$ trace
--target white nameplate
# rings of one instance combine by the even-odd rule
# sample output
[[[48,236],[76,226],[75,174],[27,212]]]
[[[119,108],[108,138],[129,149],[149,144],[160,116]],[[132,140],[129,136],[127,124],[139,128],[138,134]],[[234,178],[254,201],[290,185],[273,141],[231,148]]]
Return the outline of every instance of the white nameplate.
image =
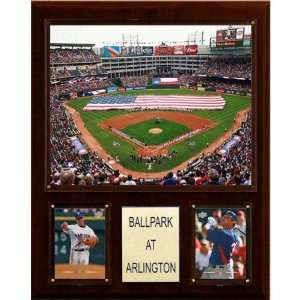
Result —
[[[122,282],[179,282],[179,207],[122,207]]]

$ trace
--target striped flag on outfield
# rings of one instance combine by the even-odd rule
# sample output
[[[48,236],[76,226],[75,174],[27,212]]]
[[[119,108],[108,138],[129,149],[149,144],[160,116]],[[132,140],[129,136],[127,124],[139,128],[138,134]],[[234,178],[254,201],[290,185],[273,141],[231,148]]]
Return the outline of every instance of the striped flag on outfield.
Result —
[[[194,96],[162,95],[148,95],[134,96],[130,95],[124,96],[120,95],[118,96],[112,96],[94,97],[84,108],[84,110],[99,110],[122,109],[137,109],[142,108],[157,109],[205,109],[209,110],[216,109],[223,109],[225,104],[225,100],[220,96]]]

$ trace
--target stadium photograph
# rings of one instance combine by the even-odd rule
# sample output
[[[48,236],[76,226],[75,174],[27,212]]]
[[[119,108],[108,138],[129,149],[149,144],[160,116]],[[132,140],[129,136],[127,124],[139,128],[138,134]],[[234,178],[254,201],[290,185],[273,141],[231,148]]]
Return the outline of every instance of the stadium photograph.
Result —
[[[51,25],[50,30],[50,64],[49,68],[50,84],[50,108],[49,175],[47,184],[51,187],[114,185],[136,186],[140,185],[193,186],[201,188],[210,185],[236,186],[241,185],[252,186],[252,150],[251,131],[252,127],[251,68],[251,25],[193,26],[73,26]]]

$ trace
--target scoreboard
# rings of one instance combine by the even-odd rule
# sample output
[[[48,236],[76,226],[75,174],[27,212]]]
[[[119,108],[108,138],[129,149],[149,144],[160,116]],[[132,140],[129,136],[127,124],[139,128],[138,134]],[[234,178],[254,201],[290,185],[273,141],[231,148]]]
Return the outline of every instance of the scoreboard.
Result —
[[[216,38],[216,47],[241,47],[243,46],[244,32],[244,28],[228,28],[230,29],[221,30],[217,31]]]

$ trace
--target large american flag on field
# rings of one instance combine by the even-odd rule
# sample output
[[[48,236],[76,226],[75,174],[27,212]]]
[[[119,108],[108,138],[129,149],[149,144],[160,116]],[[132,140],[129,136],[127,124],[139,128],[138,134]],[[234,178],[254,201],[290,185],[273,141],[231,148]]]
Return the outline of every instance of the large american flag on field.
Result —
[[[180,109],[184,110],[191,109],[205,109],[209,110],[218,109],[223,109],[225,104],[224,99],[220,96],[210,96],[168,95],[141,95],[137,96],[129,95],[120,95],[118,96],[98,96],[93,98],[84,108],[84,110],[100,110],[123,109],[141,109],[145,108],[152,109]]]

